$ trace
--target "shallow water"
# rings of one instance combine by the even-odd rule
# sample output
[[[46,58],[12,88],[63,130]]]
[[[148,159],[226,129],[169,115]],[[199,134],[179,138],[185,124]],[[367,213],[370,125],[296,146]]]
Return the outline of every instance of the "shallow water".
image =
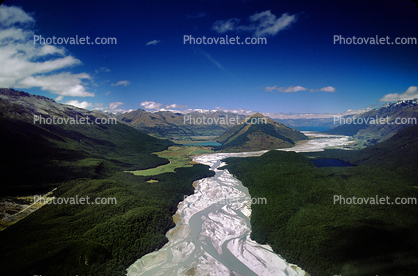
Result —
[[[194,161],[210,166],[215,173],[214,177],[205,178],[198,181],[194,194],[187,197],[179,203],[176,215],[180,219],[174,228],[167,233],[168,243],[161,249],[144,256],[133,264],[127,269],[129,276],[144,275],[244,275],[305,275],[305,272],[296,266],[288,263],[279,255],[273,252],[270,246],[259,244],[250,239],[251,227],[250,221],[251,209],[251,198],[246,187],[226,170],[217,169],[226,164],[220,161],[228,157],[236,157],[259,156],[267,151],[259,152],[235,153],[221,153],[205,155],[195,157]],[[302,151],[316,151],[331,145],[345,145],[349,139],[341,136],[311,140],[287,150]]]

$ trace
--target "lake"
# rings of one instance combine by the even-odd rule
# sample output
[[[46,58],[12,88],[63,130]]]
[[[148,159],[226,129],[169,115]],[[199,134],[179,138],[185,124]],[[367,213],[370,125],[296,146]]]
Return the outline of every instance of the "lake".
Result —
[[[313,160],[309,160],[317,167],[345,167],[356,166],[352,164],[341,160],[335,159],[315,159]]]
[[[293,128],[300,131],[314,131],[319,132],[326,131],[330,129],[330,127],[318,126],[294,126],[296,127],[291,127]]]

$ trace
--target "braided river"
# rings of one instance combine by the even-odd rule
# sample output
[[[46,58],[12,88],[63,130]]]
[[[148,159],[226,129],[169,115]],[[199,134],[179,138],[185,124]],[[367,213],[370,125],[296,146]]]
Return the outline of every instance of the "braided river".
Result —
[[[127,276],[167,275],[209,275],[218,276],[222,275],[251,276],[255,275],[302,276],[307,274],[296,265],[288,263],[279,255],[274,252],[269,245],[262,245],[250,239],[251,227],[250,219],[252,199],[246,187],[237,179],[226,170],[218,169],[226,164],[220,160],[230,157],[240,157],[259,156],[268,151],[259,151],[257,152],[229,153],[219,153],[197,156],[193,160],[199,163],[207,165],[215,172],[214,176],[197,181],[194,194],[186,197],[178,206],[174,219],[176,226],[168,231],[166,235],[169,241],[159,250],[148,254],[139,259],[127,269]],[[327,147],[342,147],[350,142],[347,136],[326,135],[310,132],[304,133],[314,139],[305,141],[291,148],[281,149],[286,151],[305,152],[320,151]]]

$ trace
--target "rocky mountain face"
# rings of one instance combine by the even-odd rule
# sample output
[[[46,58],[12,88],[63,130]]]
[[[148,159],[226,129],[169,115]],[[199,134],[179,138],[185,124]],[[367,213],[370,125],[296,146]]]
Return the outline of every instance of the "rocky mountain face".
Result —
[[[51,185],[56,188],[55,183],[83,177],[100,177],[111,167],[115,169],[136,169],[154,167],[169,162],[150,153],[162,150],[173,144],[172,142],[155,138],[145,134],[131,127],[119,122],[110,115],[99,111],[92,111],[58,103],[51,99],[22,92],[11,89],[0,89],[0,127],[2,131],[0,138],[0,148],[2,153],[0,157],[0,174],[9,181],[0,181],[0,195],[27,194],[50,190]]]
[[[49,98],[37,95],[32,95],[28,93],[14,90],[15,89],[0,88],[0,117],[18,119],[30,122],[34,122],[35,116],[40,116],[43,118],[49,118],[58,117],[62,118],[66,116],[71,117],[79,116],[79,118],[85,118],[89,117],[92,122],[97,118],[103,118],[108,119],[113,117],[109,114],[98,111],[91,111],[64,104],[60,104]]]
[[[351,116],[342,119],[342,125],[327,131],[326,132],[330,134],[336,134],[353,136],[361,146],[366,146],[387,140],[401,130],[412,125],[418,124],[418,100],[405,100],[394,103],[388,103],[380,107],[361,114],[357,116]]]
[[[223,145],[219,149],[231,152],[246,151],[252,151],[283,148],[295,146],[295,142],[308,139],[304,134],[283,124],[276,122],[258,113],[248,116],[243,122],[232,127],[218,138],[217,141]]]
[[[230,112],[216,111],[202,112],[196,111],[185,114],[168,111],[149,112],[139,108],[138,110],[126,113],[116,115],[116,118],[125,123],[148,134],[158,137],[164,138],[181,139],[186,139],[191,136],[218,136],[225,132],[230,127],[238,122],[242,121],[246,116],[237,114]]]

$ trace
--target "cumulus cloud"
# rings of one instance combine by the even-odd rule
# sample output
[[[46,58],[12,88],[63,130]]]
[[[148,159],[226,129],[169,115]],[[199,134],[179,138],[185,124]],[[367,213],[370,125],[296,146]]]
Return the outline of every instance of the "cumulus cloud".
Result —
[[[17,23],[21,24],[24,23],[34,23],[35,21],[30,15],[26,13],[20,8],[12,6],[1,6],[0,9],[0,20],[2,27],[9,27]]]
[[[229,112],[241,115],[251,115],[255,113],[257,112],[251,110],[247,110],[243,108],[230,109],[226,109],[221,107],[216,107],[215,110],[226,112]]]
[[[125,86],[125,87],[129,85],[130,83],[129,81],[125,80],[121,81],[116,82],[118,83],[111,84],[111,86]]]
[[[272,87],[265,87],[265,91],[271,92],[275,90],[280,91],[278,92],[291,93],[301,91],[307,90],[307,89],[301,86],[296,86],[282,87],[278,87],[274,86]]]
[[[94,94],[87,91],[82,82],[83,79],[90,79],[89,75],[85,73],[77,74],[66,73],[54,74],[54,71],[71,67],[80,64],[81,61],[71,56],[66,54],[66,49],[62,47],[57,47],[50,45],[46,45],[34,44],[33,39],[35,33],[31,30],[35,21],[33,17],[18,7],[1,5],[0,10],[0,86],[22,88],[39,87],[42,89],[61,96],[77,96],[81,97],[94,96]]]
[[[161,41],[159,40],[153,40],[146,43],[147,47],[149,45],[155,45],[159,43]]]
[[[328,87],[324,87],[320,89],[311,89],[310,92],[328,92],[332,93],[336,91],[336,89],[335,88],[331,86],[326,86]]]
[[[71,105],[76,107],[85,109],[92,106],[92,104],[87,102],[87,101],[80,102],[77,100],[71,100],[67,102],[66,103],[66,104]]]
[[[272,14],[270,10],[263,11],[265,12],[256,13],[248,18],[249,24],[247,25],[239,25],[241,20],[236,18],[232,18],[228,20],[217,20],[213,25],[211,29],[219,33],[224,33],[230,31],[245,31],[252,32],[254,36],[259,37],[272,36],[276,35],[279,31],[283,30],[288,27],[296,21],[296,16],[285,13],[278,17],[276,15]]]
[[[72,74],[67,72],[54,75],[46,76],[44,75],[30,76],[18,81],[14,86],[17,88],[22,88],[39,87],[43,90],[49,91],[49,92],[60,95],[58,98],[62,101],[62,97],[67,96],[73,96],[84,97],[89,96],[93,97],[94,93],[87,92],[82,84],[82,79],[90,79],[89,75],[84,73],[76,74]]]
[[[172,104],[170,105],[166,105],[165,109],[166,108],[168,109],[179,108],[187,108],[187,105],[180,105],[176,104]]]
[[[109,108],[113,110],[122,105],[123,105],[123,102],[113,102],[109,104]]]
[[[418,98],[418,87],[416,86],[410,86],[405,92],[400,94],[396,93],[388,94],[378,100],[384,102],[394,101],[405,100],[409,100]]]
[[[141,102],[140,106],[144,107],[144,109],[154,109],[159,110],[162,105],[161,103],[157,103],[152,101],[143,101],[145,102]]]

